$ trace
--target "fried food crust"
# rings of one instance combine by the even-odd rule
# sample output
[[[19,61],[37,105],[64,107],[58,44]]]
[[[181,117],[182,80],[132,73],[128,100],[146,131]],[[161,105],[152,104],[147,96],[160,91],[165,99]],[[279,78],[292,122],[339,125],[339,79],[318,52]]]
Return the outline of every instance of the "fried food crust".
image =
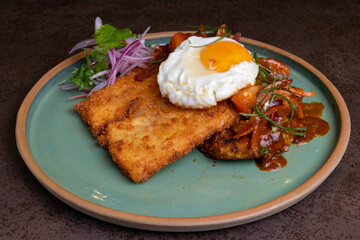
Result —
[[[135,182],[142,182],[153,176],[156,172],[190,152],[194,148],[215,133],[229,127],[239,119],[239,114],[230,101],[223,101],[214,107],[206,109],[185,109],[174,105],[166,98],[162,98],[157,82],[158,66],[153,65],[147,69],[139,69],[117,80],[115,84],[109,87],[96,91],[86,99],[75,105],[85,124],[87,124],[98,141],[100,145],[108,148],[113,160],[122,170],[128,176]]]
[[[230,160],[242,160],[258,158],[260,157],[260,153],[251,149],[251,145],[250,143],[251,139],[251,135],[247,135],[238,139],[233,138],[234,135],[230,129],[226,129],[224,131],[216,133],[208,139],[202,144],[197,147],[202,153],[208,157],[217,159]]]
[[[124,76],[117,79],[114,85],[95,91],[88,97],[79,103],[74,105],[75,108],[81,116],[84,123],[89,126],[92,133],[97,139],[100,145],[107,147],[106,133],[107,123],[128,117],[129,114],[134,114],[139,106],[141,104],[150,103],[155,98],[159,98],[156,95],[158,87],[156,77],[158,66],[157,64],[152,64],[145,69],[139,68]],[[147,99],[147,101],[141,101],[141,99]]]
[[[231,126],[238,119],[238,114],[231,104],[227,101],[220,103],[215,107],[203,110],[197,109],[185,109],[177,107],[170,103],[167,99],[163,98],[157,105],[147,106],[147,110],[141,113],[122,120],[109,123],[107,135],[110,153],[114,161],[123,171],[127,175],[135,182],[141,182],[148,179],[159,170],[180,158],[188,153],[194,148],[215,133]]]

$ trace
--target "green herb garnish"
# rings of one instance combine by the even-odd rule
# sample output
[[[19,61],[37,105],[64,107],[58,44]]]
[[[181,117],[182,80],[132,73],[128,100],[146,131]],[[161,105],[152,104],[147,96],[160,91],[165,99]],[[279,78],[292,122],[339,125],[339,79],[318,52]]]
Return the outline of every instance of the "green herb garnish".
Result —
[[[259,108],[256,103],[255,103],[254,107],[258,115],[266,120],[275,126],[280,128],[290,133],[298,136],[302,136],[305,135],[307,129],[306,128],[306,127],[288,128],[279,124],[279,122],[274,121],[267,117]]]
[[[94,63],[88,54],[86,50],[84,50],[85,55],[86,63],[81,65],[80,68],[75,68],[72,72],[73,76],[69,79],[73,82],[79,87],[79,90],[86,89],[91,89],[95,87],[95,83],[90,79],[91,76],[97,73],[105,70],[109,68],[109,64],[108,63],[103,61],[98,63],[99,64],[94,65]]]
[[[277,96],[284,99],[285,100],[290,104],[291,108],[291,112],[290,119],[289,119],[285,121],[282,122],[290,122],[292,119],[294,114],[295,113],[293,112],[298,110],[295,104],[289,99],[285,96],[284,95],[270,92],[267,93],[271,94],[273,96]],[[266,92],[265,90],[260,90],[260,92]]]
[[[269,149],[265,146],[260,146],[262,147],[261,150],[260,154],[263,155],[269,152]]]
[[[272,83],[271,81],[266,78],[267,77],[274,81],[283,80],[280,78],[269,69],[264,66],[261,65],[258,61],[258,57],[256,53],[254,51],[253,62],[256,63],[259,67],[259,73],[261,77],[262,77],[264,81],[268,83]],[[277,78],[275,77],[273,76],[277,76]],[[273,75],[269,74],[272,73]]]
[[[130,29],[117,29],[117,28],[113,26],[108,24],[103,24],[95,33],[95,39],[101,49],[102,48],[106,53],[109,49],[114,48],[120,48],[125,46],[124,40],[130,37],[134,37],[137,35],[134,35]]]
[[[96,46],[92,51],[91,49],[90,56],[93,57],[97,62],[101,62],[105,60],[107,56],[107,51],[104,50],[106,49],[99,47],[101,46]]]
[[[258,106],[256,101],[254,107],[256,112],[255,114],[261,117],[269,122],[273,125],[295,135],[301,136],[305,135],[306,131],[306,127],[290,128],[285,127],[280,124],[282,122],[289,122],[293,119],[294,111],[298,110],[296,106],[290,99],[285,96],[274,92],[284,86],[283,85],[275,86],[277,81],[285,80],[264,66],[260,65],[258,61],[258,57],[256,53],[254,53],[253,60],[259,67],[259,73],[265,82],[273,85],[272,87],[267,89],[263,89],[258,92],[261,92],[271,94],[271,97],[269,101],[269,105],[273,101],[275,96],[279,97],[287,101],[291,107],[291,113],[290,118],[284,121],[274,121],[267,117]],[[241,113],[241,115],[246,116],[252,116],[254,115],[244,114]],[[269,77],[272,81],[268,80],[267,77]]]
[[[108,69],[109,67],[109,63],[105,61],[107,56],[107,52],[112,48],[120,48],[125,46],[124,40],[130,37],[136,37],[130,29],[118,29],[110,24],[105,24],[100,27],[95,33],[95,40],[98,46],[91,50],[89,55],[85,49],[85,55],[86,63],[81,65],[80,68],[75,68],[72,73],[74,75],[69,79],[73,82],[78,86],[80,90],[85,89],[91,89],[95,87],[95,83],[89,78],[95,74]]]

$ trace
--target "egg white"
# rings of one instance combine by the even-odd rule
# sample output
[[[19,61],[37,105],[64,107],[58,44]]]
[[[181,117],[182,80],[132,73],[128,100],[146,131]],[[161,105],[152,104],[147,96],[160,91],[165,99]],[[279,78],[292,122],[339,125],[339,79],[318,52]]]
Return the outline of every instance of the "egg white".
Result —
[[[162,95],[168,98],[175,105],[187,108],[196,108],[200,109],[215,106],[218,102],[229,98],[239,90],[249,85],[253,85],[258,72],[258,66],[253,62],[244,61],[231,67],[227,72],[219,72],[207,69],[202,63],[200,59],[200,53],[203,48],[197,46],[203,46],[213,42],[219,37],[204,38],[192,36],[179,45],[160,66],[158,76],[158,82]],[[225,38],[220,41],[232,41],[238,44],[234,39]]]

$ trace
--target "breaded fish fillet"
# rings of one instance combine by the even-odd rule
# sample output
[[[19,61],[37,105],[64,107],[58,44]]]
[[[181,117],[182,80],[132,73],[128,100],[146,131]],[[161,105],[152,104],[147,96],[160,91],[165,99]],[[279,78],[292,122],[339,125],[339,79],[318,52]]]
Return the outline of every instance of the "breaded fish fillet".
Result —
[[[109,123],[108,127],[107,136],[109,144],[109,150],[113,159],[123,171],[127,175],[135,182],[141,182],[146,180],[162,168],[168,165],[188,153],[195,147],[211,136],[211,135],[228,127],[237,120],[239,116],[237,112],[228,101],[221,102],[216,106],[212,108],[202,110],[198,109],[185,109],[177,107],[172,104],[165,98],[161,98],[158,102],[140,113],[121,120]]]
[[[158,64],[154,64],[145,69],[139,68],[124,76],[117,79],[114,85],[95,91],[87,98],[74,106],[82,118],[84,123],[89,126],[93,134],[97,138],[100,145],[107,146],[106,139],[103,135],[109,122],[123,118],[135,111],[136,108],[141,104],[151,104],[154,98],[159,98],[153,93],[158,93],[158,85],[156,79],[158,68]],[[146,101],[141,101],[141,99],[146,99]]]
[[[212,108],[203,110],[187,109],[177,107],[161,96],[157,81],[158,66],[155,65],[146,69],[138,69],[131,73],[118,79],[114,85],[97,91],[75,106],[84,121],[90,128],[100,145],[108,148],[115,163],[135,182],[145,181],[162,168],[182,157],[217,131],[221,131],[229,127],[240,118],[237,111],[229,101],[225,101]]]

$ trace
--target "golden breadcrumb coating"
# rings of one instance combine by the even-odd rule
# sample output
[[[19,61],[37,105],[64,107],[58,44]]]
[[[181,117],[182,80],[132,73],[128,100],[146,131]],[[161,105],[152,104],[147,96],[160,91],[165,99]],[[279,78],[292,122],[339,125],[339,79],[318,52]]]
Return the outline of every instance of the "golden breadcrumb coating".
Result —
[[[112,86],[96,91],[86,99],[74,106],[101,145],[108,148],[115,163],[135,182],[141,182],[147,180],[156,172],[190,152],[194,148],[215,133],[229,127],[239,119],[239,113],[229,101],[223,101],[214,107],[206,109],[186,109],[178,107],[169,102],[167,98],[162,98],[157,82],[158,65],[152,65],[146,69],[138,69],[127,75],[118,79]]]

